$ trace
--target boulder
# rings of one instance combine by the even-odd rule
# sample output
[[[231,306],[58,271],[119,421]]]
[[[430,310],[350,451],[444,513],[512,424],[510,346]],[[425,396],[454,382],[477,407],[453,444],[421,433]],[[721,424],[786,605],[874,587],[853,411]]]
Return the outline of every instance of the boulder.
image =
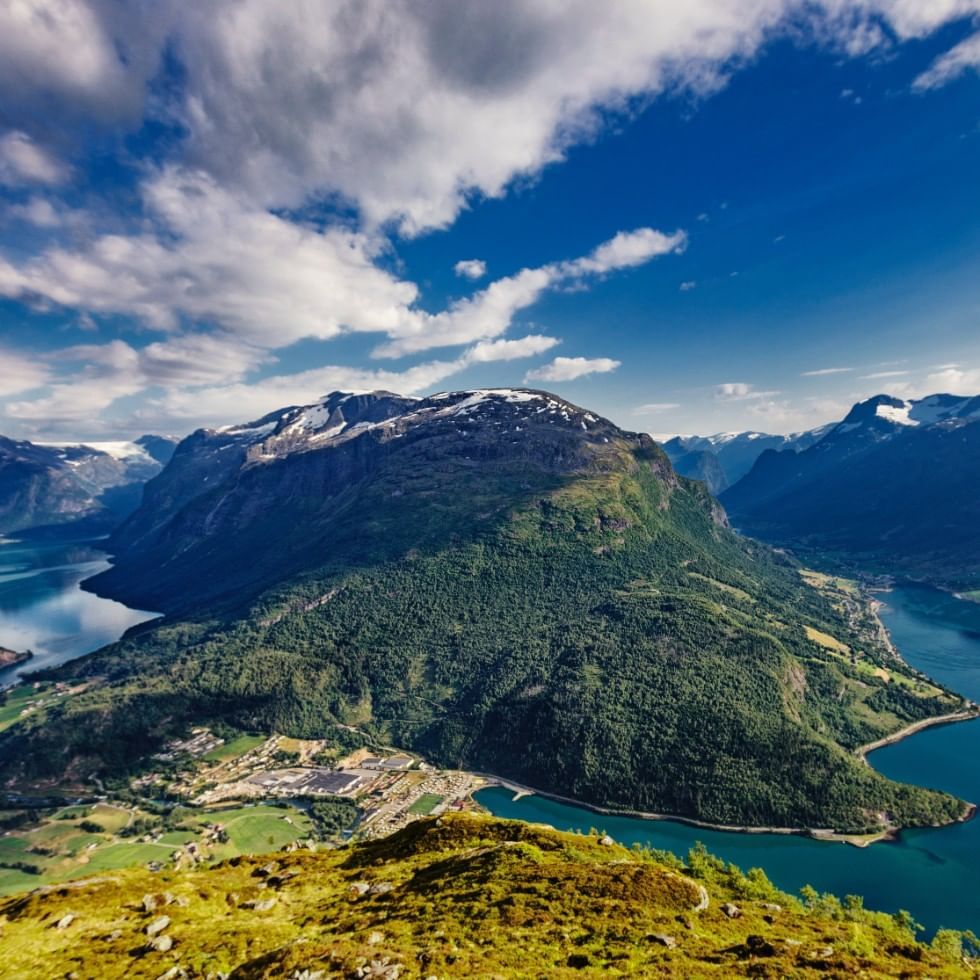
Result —
[[[164,915],[157,918],[146,927],[146,934],[151,938],[158,935],[169,927],[171,920],[169,916]]]
[[[721,907],[721,911],[728,917],[733,919],[740,917],[742,913],[740,908],[732,903],[728,902],[723,904]]]

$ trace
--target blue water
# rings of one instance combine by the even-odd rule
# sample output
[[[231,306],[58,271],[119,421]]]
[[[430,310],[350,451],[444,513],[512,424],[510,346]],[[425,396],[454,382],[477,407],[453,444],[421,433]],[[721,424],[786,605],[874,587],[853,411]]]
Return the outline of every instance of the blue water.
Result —
[[[670,821],[652,821],[608,816],[534,796],[514,801],[511,793],[498,787],[477,793],[478,802],[498,816],[550,824],[563,830],[602,828],[623,844],[640,843],[684,855],[696,841],[703,841],[710,851],[745,868],[759,866],[782,889],[795,892],[805,884],[841,895],[864,895],[868,906],[886,911],[909,910],[930,934],[940,926],[980,931],[980,819],[939,829],[904,831],[895,843],[879,843],[864,849],[792,836],[739,834],[705,830]],[[907,661],[966,696],[980,701],[980,606],[928,588],[900,587],[887,595],[882,617],[895,643]],[[892,778],[946,790],[980,804],[980,720],[931,729],[874,753],[869,759],[877,769]]]
[[[26,663],[0,670],[0,689],[16,682],[20,672],[53,666],[117,640],[128,628],[153,617],[154,613],[130,609],[120,603],[100,598],[79,589],[79,582],[109,567],[105,554],[91,543],[58,543],[26,544],[13,541],[0,541],[0,646],[20,651],[32,650],[36,656]]]

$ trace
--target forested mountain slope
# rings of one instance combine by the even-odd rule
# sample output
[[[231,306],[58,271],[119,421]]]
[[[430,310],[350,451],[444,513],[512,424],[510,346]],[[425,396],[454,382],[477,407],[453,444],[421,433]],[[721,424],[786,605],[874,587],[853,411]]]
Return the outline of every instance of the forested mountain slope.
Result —
[[[879,644],[875,626],[856,603],[846,608],[804,580],[794,562],[728,530],[723,512],[700,484],[678,478],[653,441],[543,392],[502,390],[452,393],[397,405],[388,394],[364,397],[342,421],[334,417],[339,396],[254,427],[237,466],[206,466],[212,434],[190,436],[146,498],[173,501],[166,515],[142,509],[119,534],[139,540],[95,586],[170,615],[109,648],[62,668],[57,676],[99,679],[90,690],[46,714],[24,720],[0,738],[7,774],[85,773],[124,769],[192,721],[218,718],[239,726],[319,737],[345,724],[424,753],[437,764],[494,771],[546,790],[612,806],[695,816],[720,823],[872,829],[888,824],[933,824],[961,816],[963,805],[943,794],[892,783],[859,762],[850,750],[913,721],[959,708],[962,700],[916,677]],[[194,467],[197,493],[180,477]],[[375,401],[382,420],[362,419]]]

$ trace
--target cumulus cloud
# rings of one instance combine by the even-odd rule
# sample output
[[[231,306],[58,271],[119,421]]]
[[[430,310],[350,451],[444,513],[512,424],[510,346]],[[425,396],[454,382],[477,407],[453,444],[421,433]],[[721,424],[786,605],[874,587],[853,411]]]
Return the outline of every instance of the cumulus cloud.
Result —
[[[476,259],[458,261],[454,266],[454,271],[456,275],[473,280],[479,279],[486,275],[487,271],[487,266],[484,260]]]
[[[595,373],[606,373],[616,370],[622,362],[608,358],[557,357],[554,360],[540,368],[529,371],[525,376],[525,382],[537,381],[554,382],[560,382],[569,381]]]
[[[967,38],[934,61],[930,68],[918,76],[913,83],[913,89],[920,92],[940,87],[950,82],[968,70],[980,71],[980,31]]]
[[[27,184],[57,185],[66,180],[69,172],[68,168],[24,133],[19,131],[13,131],[0,136],[0,184],[15,186]]]
[[[945,393],[974,396],[980,393],[980,369],[972,369],[959,367],[954,365],[945,367],[929,374],[926,378],[923,386],[927,394],[940,393]]]
[[[122,134],[152,120],[176,135],[142,185],[142,212],[114,216],[100,235],[90,230],[29,257],[0,257],[0,295],[93,315],[114,314],[170,336],[136,353],[132,369],[141,383],[231,391],[277,350],[303,338],[329,339],[348,332],[376,333],[385,339],[374,354],[391,358],[451,345],[467,347],[461,355],[398,371],[362,370],[363,381],[413,384],[479,356],[531,348],[544,341],[503,341],[515,317],[549,289],[578,288],[593,278],[684,248],[684,235],[646,228],[620,232],[585,256],[518,270],[439,312],[422,310],[418,286],[392,270],[390,238],[449,226],[462,210],[534,176],[665,90],[708,95],[770,38],[801,30],[851,56],[929,33],[950,20],[978,14],[980,0],[753,0],[693,0],[683,5],[660,0],[569,0],[561,4],[435,0],[421,5],[407,0],[216,0],[204,6],[164,0],[149,4],[121,4],[116,0],[23,0],[0,5],[0,98],[8,131],[0,139],[0,180],[44,187],[48,196],[82,170],[76,135],[104,125]],[[92,360],[72,361],[94,403],[132,385],[91,349]],[[64,204],[39,198],[18,203],[15,217],[56,234],[67,225]],[[915,83],[921,89],[940,84],[971,63],[973,47],[957,45]],[[216,384],[210,376],[208,342],[227,350],[226,371]],[[59,418],[72,409],[68,390],[47,395]],[[320,383],[353,368],[324,367]],[[18,403],[21,411],[39,413],[37,400]],[[104,372],[119,374],[116,388]]]

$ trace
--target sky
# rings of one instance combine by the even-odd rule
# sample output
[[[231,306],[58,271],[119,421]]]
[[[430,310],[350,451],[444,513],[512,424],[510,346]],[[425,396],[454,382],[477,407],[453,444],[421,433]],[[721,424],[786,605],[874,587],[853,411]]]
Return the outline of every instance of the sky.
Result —
[[[853,402],[883,392],[903,397],[980,391],[980,0],[535,0],[322,0],[214,0],[203,6],[167,0],[20,0],[0,6],[0,433],[17,439],[94,441],[236,423],[337,390],[381,388],[414,395],[473,387],[540,386],[629,427],[660,434],[802,430],[842,417]]]

